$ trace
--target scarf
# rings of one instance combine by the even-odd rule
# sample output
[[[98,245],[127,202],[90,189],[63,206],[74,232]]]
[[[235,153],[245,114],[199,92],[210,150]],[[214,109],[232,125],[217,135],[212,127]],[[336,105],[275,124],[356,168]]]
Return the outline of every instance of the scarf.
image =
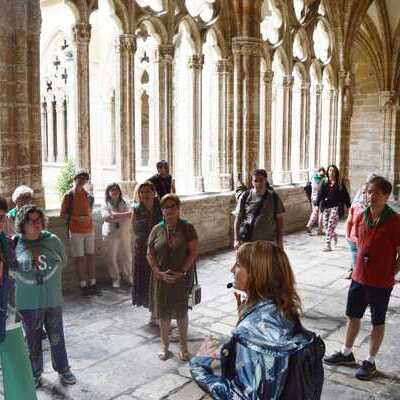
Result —
[[[370,206],[366,207],[364,211],[364,220],[369,229],[373,229],[376,226],[383,224],[389,219],[397,213],[390,207],[386,204],[376,222],[373,220],[371,218]]]

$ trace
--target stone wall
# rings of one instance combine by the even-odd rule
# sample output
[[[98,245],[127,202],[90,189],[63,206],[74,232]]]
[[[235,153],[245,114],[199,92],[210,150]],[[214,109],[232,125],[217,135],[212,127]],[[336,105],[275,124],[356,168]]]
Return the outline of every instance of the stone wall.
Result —
[[[200,253],[202,254],[229,247],[232,242],[233,234],[233,217],[232,212],[235,207],[235,197],[230,193],[207,194],[191,197],[187,196],[182,198],[181,216],[191,222],[195,227],[199,236],[200,244]],[[302,187],[291,186],[276,189],[282,200],[286,209],[285,220],[285,232],[293,232],[304,228],[308,218],[310,207],[305,197]],[[106,269],[107,255],[105,242],[101,239],[101,221],[100,210],[97,208],[94,214],[96,235],[96,259],[99,281],[109,280]],[[69,255],[69,245],[66,238],[66,227],[64,222],[54,211],[49,214],[49,230],[58,235],[66,245]],[[69,262],[64,274],[64,287],[70,289],[77,285],[77,280],[71,258],[69,256]]]
[[[351,123],[350,152],[350,173],[349,177],[353,194],[365,180],[367,175],[371,172],[380,172],[381,168],[382,156],[381,148],[382,142],[383,117],[379,103],[379,89],[376,77],[374,71],[371,67],[371,61],[366,51],[362,47],[356,46],[354,53],[354,60],[358,60],[354,71],[355,82],[353,102],[353,113]]]

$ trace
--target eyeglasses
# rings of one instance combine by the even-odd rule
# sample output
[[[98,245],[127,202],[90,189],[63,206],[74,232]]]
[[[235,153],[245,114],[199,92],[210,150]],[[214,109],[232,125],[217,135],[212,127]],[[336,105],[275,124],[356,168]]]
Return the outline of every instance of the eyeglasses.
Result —
[[[26,222],[28,225],[33,225],[40,224],[42,223],[42,219],[41,218],[37,218],[35,219],[27,219]]]
[[[169,206],[165,206],[161,207],[163,211],[164,210],[168,210],[170,209],[172,210],[177,208],[177,205],[175,204],[173,204]]]

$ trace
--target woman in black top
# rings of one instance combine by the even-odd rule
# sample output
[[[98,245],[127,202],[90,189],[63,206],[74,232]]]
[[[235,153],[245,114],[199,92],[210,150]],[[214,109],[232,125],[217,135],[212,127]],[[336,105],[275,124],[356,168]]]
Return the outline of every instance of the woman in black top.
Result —
[[[337,166],[332,164],[328,167],[327,172],[328,177],[327,181],[323,183],[317,199],[320,208],[323,213],[323,221],[326,238],[326,245],[323,251],[332,251],[331,243],[333,239],[336,245],[337,242],[337,236],[335,231],[339,218],[343,214],[344,206],[350,207],[350,198],[347,190],[344,184],[340,180],[340,175]]]

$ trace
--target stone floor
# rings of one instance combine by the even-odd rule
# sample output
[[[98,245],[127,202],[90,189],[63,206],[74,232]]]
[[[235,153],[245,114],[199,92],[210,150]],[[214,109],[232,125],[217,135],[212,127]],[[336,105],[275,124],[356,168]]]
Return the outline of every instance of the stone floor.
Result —
[[[64,316],[67,347],[71,365],[79,381],[74,387],[62,387],[51,367],[47,343],[44,386],[38,390],[38,399],[99,400],[155,400],[159,399],[180,400],[198,400],[207,398],[190,378],[187,365],[177,360],[178,345],[172,342],[171,349],[175,356],[164,363],[155,356],[160,346],[157,330],[150,328],[147,324],[149,317],[147,311],[141,308],[131,308],[129,290],[118,290],[104,289],[104,297],[85,300],[74,293],[66,295]],[[285,246],[296,274],[298,288],[302,298],[305,312],[304,323],[307,328],[318,331],[325,340],[328,352],[340,348],[345,326],[344,312],[347,288],[350,282],[344,279],[350,260],[341,225],[339,229],[339,244],[333,253],[322,253],[322,239],[316,236],[310,237],[303,233],[286,236]],[[342,367],[325,367],[326,376],[322,400],[345,400],[400,399],[400,359],[399,355],[400,309],[400,286],[396,286],[393,292],[388,315],[386,336],[377,364],[380,374],[373,382],[360,382],[354,378],[354,369]],[[231,280],[229,269],[234,259],[234,251],[223,251],[200,260],[199,277],[203,290],[203,303],[190,314],[190,349],[194,352],[206,335],[218,338],[222,341],[227,337],[236,321],[233,291],[226,289],[226,283]],[[367,355],[369,322],[367,318],[364,322],[355,349],[356,358],[361,359]]]

